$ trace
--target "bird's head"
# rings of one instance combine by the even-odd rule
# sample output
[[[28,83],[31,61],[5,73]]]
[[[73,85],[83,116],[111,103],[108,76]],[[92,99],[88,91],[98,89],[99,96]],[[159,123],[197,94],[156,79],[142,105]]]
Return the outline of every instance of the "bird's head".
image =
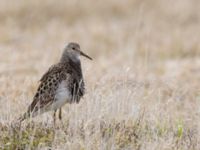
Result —
[[[70,58],[74,60],[79,60],[79,57],[82,56],[83,56],[91,60],[92,60],[92,58],[86,54],[81,51],[80,46],[79,44],[72,42],[70,42],[64,49],[64,51],[63,56],[66,57]]]

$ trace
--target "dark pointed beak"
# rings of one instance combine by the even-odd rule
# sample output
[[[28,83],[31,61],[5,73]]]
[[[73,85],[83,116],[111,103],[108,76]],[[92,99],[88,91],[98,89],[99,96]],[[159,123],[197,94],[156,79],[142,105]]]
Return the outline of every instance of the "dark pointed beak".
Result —
[[[81,55],[91,60],[93,59],[87,55],[81,51],[80,50],[80,55]]]

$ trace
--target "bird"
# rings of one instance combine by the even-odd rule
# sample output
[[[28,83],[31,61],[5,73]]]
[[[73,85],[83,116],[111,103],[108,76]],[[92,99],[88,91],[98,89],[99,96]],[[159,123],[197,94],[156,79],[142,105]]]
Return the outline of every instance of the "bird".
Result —
[[[62,120],[62,106],[63,106],[67,103],[71,104],[74,103],[78,103],[85,93],[85,85],[83,77],[80,56],[83,56],[91,60],[92,60],[92,58],[83,52],[82,52],[79,44],[75,42],[70,42],[64,49],[61,57],[59,62],[58,63],[51,66],[48,70],[42,77],[40,80],[40,83],[36,93],[34,95],[32,103],[28,106],[28,110],[20,117],[19,118],[20,123],[26,119],[32,117],[32,118],[36,116],[52,110],[54,111],[53,116],[53,120],[55,125],[56,119],[56,113],[59,108],[59,120]]]

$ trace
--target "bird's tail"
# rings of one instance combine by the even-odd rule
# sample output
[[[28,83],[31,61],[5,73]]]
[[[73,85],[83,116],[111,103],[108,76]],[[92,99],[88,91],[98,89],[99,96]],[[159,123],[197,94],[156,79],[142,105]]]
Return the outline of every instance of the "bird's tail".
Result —
[[[17,121],[21,123],[22,122],[26,119],[28,119],[30,117],[30,113],[27,112],[25,113],[18,118]]]

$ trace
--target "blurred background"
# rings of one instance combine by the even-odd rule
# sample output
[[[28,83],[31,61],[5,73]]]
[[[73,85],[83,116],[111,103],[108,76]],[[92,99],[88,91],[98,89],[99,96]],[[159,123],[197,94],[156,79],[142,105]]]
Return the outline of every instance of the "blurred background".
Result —
[[[83,72],[86,80],[87,93],[85,97],[86,101],[80,103],[79,105],[71,106],[73,111],[66,112],[71,121],[83,119],[87,122],[95,123],[94,119],[98,120],[99,116],[104,117],[105,121],[110,120],[106,117],[125,119],[135,117],[144,106],[146,113],[147,125],[160,125],[162,121],[167,127],[167,137],[171,137],[171,132],[176,132],[177,128],[177,122],[181,122],[185,130],[194,130],[200,128],[199,118],[200,114],[200,33],[200,0],[194,0],[113,0],[86,0],[82,1],[78,0],[61,0],[57,1],[53,0],[19,0],[15,1],[7,0],[0,0],[0,106],[1,114],[0,119],[5,122],[18,116],[27,108],[38,85],[38,82],[43,73],[53,64],[57,62],[61,56],[62,50],[67,43],[73,41],[79,43],[83,51],[94,59],[92,62],[84,59],[82,59]],[[172,145],[170,139],[164,137],[163,144],[167,141]],[[199,135],[195,134],[195,142]]]
[[[80,43],[82,50],[94,58],[93,62],[84,61],[86,69],[91,70],[86,72],[86,78],[89,73],[91,82],[96,81],[102,78],[103,74],[109,74],[111,79],[114,76],[125,73],[140,77],[147,73],[149,75],[153,74],[153,77],[162,76],[176,77],[179,74],[181,78],[183,72],[191,75],[200,68],[200,46],[199,42],[200,36],[200,2],[197,0],[147,0],[131,0],[117,1],[113,0],[105,1],[96,1],[88,0],[82,1],[76,0],[72,1],[58,0],[60,1],[48,0],[28,0],[30,1],[22,0],[15,1],[5,0],[0,0],[0,73],[3,83],[5,77],[16,79],[16,75],[23,80],[26,77],[36,77],[41,76],[50,65],[58,61],[64,46],[69,42],[74,41]],[[95,76],[91,75],[95,72]]]
[[[94,91],[104,87],[99,94],[106,95],[105,91],[110,89],[115,97],[118,92],[114,86],[121,86],[118,90],[125,86],[134,93],[134,88],[136,83],[144,83],[147,88],[147,92],[152,92],[148,90],[155,87],[155,92],[152,96],[157,95],[157,90],[162,89],[163,97],[161,101],[168,101],[169,99],[181,99],[182,103],[177,105],[188,107],[188,102],[191,110],[195,107],[199,110],[196,97],[199,98],[200,68],[200,12],[200,1],[196,0],[147,0],[131,0],[117,1],[113,0],[105,1],[97,1],[87,0],[83,1],[47,0],[42,1],[38,0],[20,0],[16,1],[0,0],[0,93],[2,106],[3,116],[7,116],[8,112],[4,111],[5,99],[9,108],[18,115],[21,111],[19,105],[25,109],[30,102],[35,91],[38,85],[38,82],[43,73],[53,64],[58,62],[64,46],[69,42],[74,41],[80,43],[82,50],[92,57],[95,61],[90,61],[82,59],[83,72],[86,79],[86,83],[89,95]],[[138,98],[141,105],[158,103],[153,97],[143,101],[140,99],[145,99],[146,93],[143,93],[141,98]],[[130,98],[132,102],[136,102],[136,98]],[[188,108],[181,110],[187,114]],[[126,111],[128,103],[123,107]],[[14,101],[15,105],[11,107]],[[117,113],[113,110],[113,114]]]
[[[83,49],[97,59],[104,57],[108,58],[124,57],[129,57],[137,59],[139,56],[147,57],[148,61],[152,61],[165,59],[184,58],[199,57],[199,40],[199,12],[200,2],[197,0],[171,0],[167,1],[163,0],[133,0],[117,1],[113,0],[105,1],[90,1],[92,0],[80,1],[79,0],[71,1],[59,0],[61,1],[47,0],[42,1],[36,0],[27,1],[23,0],[14,1],[0,0],[0,31],[1,35],[0,40],[2,57],[8,50],[12,58],[16,54],[23,53],[25,57],[32,53],[28,58],[30,61],[34,61],[36,53],[40,52],[39,59],[44,59],[46,53],[54,52],[56,54],[48,57],[59,56],[64,45],[70,41],[75,41],[79,42]],[[127,53],[127,56],[122,53]]]

